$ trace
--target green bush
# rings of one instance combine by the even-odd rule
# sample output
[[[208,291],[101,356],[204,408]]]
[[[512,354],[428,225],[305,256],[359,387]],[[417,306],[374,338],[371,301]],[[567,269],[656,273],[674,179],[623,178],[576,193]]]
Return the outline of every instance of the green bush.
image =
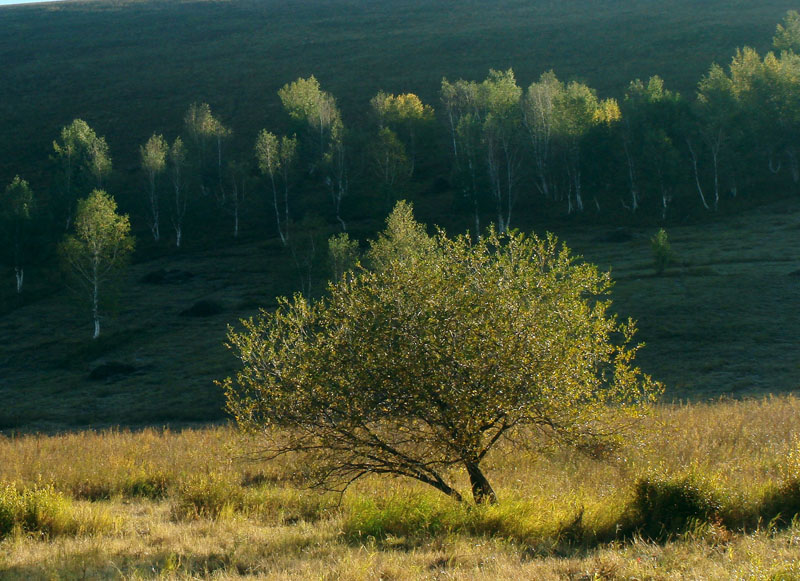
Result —
[[[674,534],[679,534],[691,529],[701,523],[706,523],[718,520],[721,507],[710,487],[692,475],[673,477],[661,475],[656,475],[639,479],[634,488],[634,498],[629,507],[625,519],[625,532],[636,532],[649,539],[662,541]]]

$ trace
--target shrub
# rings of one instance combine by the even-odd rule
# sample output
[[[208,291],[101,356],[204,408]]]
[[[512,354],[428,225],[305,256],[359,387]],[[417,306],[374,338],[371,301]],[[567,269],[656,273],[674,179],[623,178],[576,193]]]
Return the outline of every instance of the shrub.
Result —
[[[662,274],[668,265],[675,259],[668,238],[667,232],[662,228],[650,239],[652,253],[654,262],[654,267],[658,275]]]
[[[637,532],[650,539],[663,541],[673,534],[682,533],[694,527],[699,523],[716,521],[721,507],[714,494],[708,485],[692,475],[673,477],[661,475],[655,475],[639,479],[634,488],[634,498],[628,509],[625,528],[629,532]]]

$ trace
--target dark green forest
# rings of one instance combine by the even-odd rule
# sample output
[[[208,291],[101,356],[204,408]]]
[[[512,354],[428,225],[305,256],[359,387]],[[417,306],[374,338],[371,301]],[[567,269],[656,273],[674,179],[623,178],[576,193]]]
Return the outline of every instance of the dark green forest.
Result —
[[[333,1],[285,4],[241,1],[231,2],[81,2],[0,9],[0,87],[0,218],[2,225],[0,312],[13,339],[0,363],[8,372],[0,390],[15,390],[26,380],[39,381],[50,397],[60,369],[75,377],[65,385],[86,385],[86,374],[109,366],[110,379],[145,373],[153,382],[153,405],[127,414],[117,405],[82,415],[77,424],[218,419],[219,396],[208,380],[233,364],[215,349],[210,358],[197,346],[169,344],[170,358],[184,363],[149,374],[133,354],[157,347],[162,304],[174,284],[195,285],[179,314],[203,321],[217,345],[225,334],[220,312],[228,322],[295,290],[314,296],[337,269],[328,256],[328,237],[345,232],[339,243],[365,245],[398,199],[412,200],[422,220],[457,232],[515,228],[575,232],[580,246],[598,237],[625,243],[648,238],[658,228],[698,227],[751,215],[760,208],[793,200],[800,188],[800,19],[789,2],[536,2],[462,3]],[[64,422],[64,410],[41,415],[29,410],[0,418],[0,428]],[[52,375],[45,379],[20,367],[21,354],[39,348]],[[185,380],[199,364],[203,387],[196,406],[176,412],[195,380]],[[69,322],[56,337],[37,319],[52,311]],[[93,263],[80,260],[100,237],[104,254]],[[252,275],[244,292],[233,299],[225,290]],[[98,406],[94,387],[74,398]]]

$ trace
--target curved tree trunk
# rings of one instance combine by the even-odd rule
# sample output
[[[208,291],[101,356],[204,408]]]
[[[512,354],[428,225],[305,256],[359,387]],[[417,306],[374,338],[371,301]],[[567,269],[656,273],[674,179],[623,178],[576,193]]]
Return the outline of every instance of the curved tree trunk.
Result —
[[[492,487],[480,469],[477,462],[465,462],[465,466],[469,476],[474,501],[478,504],[482,504],[486,502],[493,504],[497,503],[497,497]]]

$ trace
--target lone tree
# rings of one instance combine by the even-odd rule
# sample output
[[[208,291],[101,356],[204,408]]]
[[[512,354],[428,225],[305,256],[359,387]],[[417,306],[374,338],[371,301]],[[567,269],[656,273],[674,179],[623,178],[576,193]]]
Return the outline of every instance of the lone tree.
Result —
[[[74,224],[75,234],[66,236],[59,249],[65,267],[69,273],[73,275],[85,297],[89,300],[94,324],[93,340],[100,336],[101,306],[101,292],[107,284],[113,281],[120,269],[127,264],[127,260],[134,246],[134,240],[130,235],[130,223],[127,215],[117,215],[117,205],[113,198],[101,190],[94,190],[86,199],[78,201]]]
[[[410,206],[401,202],[389,217],[387,231],[373,243],[368,257],[372,270],[361,268],[329,285],[327,297],[312,303],[299,296],[281,300],[278,310],[243,322],[243,332],[229,331],[229,344],[244,365],[236,376],[223,381],[229,410],[241,427],[256,434],[267,458],[300,451],[318,471],[318,485],[339,491],[367,473],[409,477],[428,484],[459,501],[464,499],[451,480],[454,468],[462,467],[469,477],[474,502],[496,502],[496,495],[481,466],[487,455],[504,438],[524,438],[534,447],[544,447],[556,442],[594,451],[621,437],[628,425],[660,393],[660,385],[634,367],[633,322],[622,323],[608,313],[610,277],[590,264],[579,262],[549,234],[546,238],[490,230],[475,243],[466,235],[450,239],[441,231],[431,238],[413,218]]]

